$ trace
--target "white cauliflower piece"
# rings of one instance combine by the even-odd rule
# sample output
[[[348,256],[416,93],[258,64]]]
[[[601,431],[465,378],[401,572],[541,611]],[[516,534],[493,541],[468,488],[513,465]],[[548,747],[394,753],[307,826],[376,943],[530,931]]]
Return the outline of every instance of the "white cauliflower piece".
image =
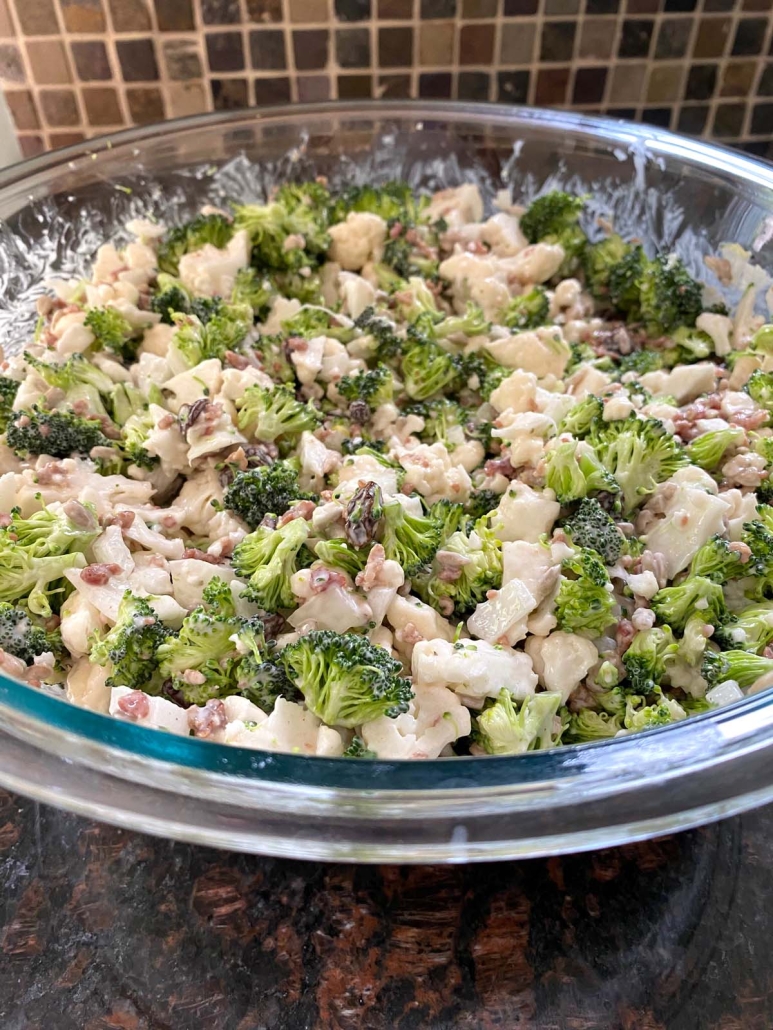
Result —
[[[299,480],[301,489],[319,494],[325,485],[325,477],[337,468],[341,460],[341,456],[338,452],[328,449],[312,432],[304,431],[301,436],[298,453],[301,464],[301,470]]]
[[[359,272],[367,262],[380,260],[386,238],[387,230],[386,222],[378,216],[367,212],[350,212],[345,221],[331,226],[329,232],[331,243],[329,254],[330,259],[340,265],[344,271]]]
[[[548,416],[534,412],[527,412],[516,414],[506,412],[496,420],[492,436],[510,442],[510,462],[513,467],[528,465],[534,466],[542,459],[545,448],[545,441],[548,436],[552,436],[556,430],[556,423]]]
[[[130,587],[133,593],[139,596],[158,596],[171,595],[173,590],[168,562],[161,555],[142,552],[134,552],[135,569],[129,576]]]
[[[499,279],[497,262],[492,258],[460,252],[444,260],[439,267],[439,275],[450,282],[456,311],[463,312],[468,301],[479,304],[487,319],[496,319],[509,301],[510,295],[507,286]]]
[[[132,510],[135,516],[130,525],[123,529],[123,535],[128,539],[133,541],[146,550],[169,559],[181,559],[185,548],[183,541],[179,538],[169,538],[152,526],[157,525],[158,514],[155,510],[127,509],[118,506],[116,511]]]
[[[702,312],[696,320],[696,328],[706,333],[712,338],[715,354],[719,357],[725,357],[732,351],[730,338],[732,331],[733,323],[731,318],[721,314],[709,312]]]
[[[516,334],[502,339],[493,339],[487,342],[486,348],[498,363],[510,368],[517,368],[534,373],[539,379],[550,375],[561,378],[570,359],[571,351],[563,336],[561,328],[556,325]]]
[[[110,708],[111,690],[106,684],[106,680],[109,674],[109,669],[95,664],[85,657],[79,657],[68,673],[65,685],[65,695],[67,700],[79,707],[100,713],[107,714]]]
[[[153,428],[149,431],[144,444],[145,450],[151,455],[159,458],[163,470],[170,473],[176,473],[188,468],[188,445],[181,432],[179,422],[171,416],[167,410],[156,404],[149,404],[148,411],[154,423]]]
[[[175,704],[163,698],[152,696],[121,686],[112,688],[109,705],[109,714],[125,721],[131,721],[149,728],[164,730],[173,734],[188,737],[190,732],[187,712]],[[121,706],[121,702],[128,694],[141,694],[146,700],[147,714],[139,715],[126,713]]]
[[[149,353],[140,353],[137,362],[130,367],[131,379],[134,385],[146,396],[153,385],[162,387],[171,376],[171,372],[165,358]]]
[[[236,428],[228,414],[220,404],[209,404],[204,416],[195,421],[187,431],[186,436],[189,447],[188,454],[188,465],[204,457],[217,454],[225,449],[234,450],[240,445],[247,443],[247,439]],[[212,417],[208,419],[210,412]]]
[[[440,685],[417,687],[408,712],[393,719],[383,716],[363,725],[360,732],[365,745],[381,759],[433,759],[439,757],[444,748],[470,733],[471,727],[470,711],[463,705],[455,693]]]
[[[142,341],[138,350],[138,354],[152,354],[165,359],[178,327],[164,323],[158,323],[145,331]]]
[[[307,340],[294,344],[290,354],[290,359],[295,368],[299,381],[305,385],[313,384],[322,368],[326,344],[326,337],[318,336]]]
[[[759,517],[756,509],[757,503],[757,497],[754,492],[744,493],[737,489],[721,491],[720,498],[728,504],[728,508],[725,514],[725,520],[727,524],[727,534],[730,540],[735,541],[741,540],[745,523],[754,521]]]
[[[523,652],[506,647],[495,646],[483,641],[459,641],[455,644],[441,639],[419,641],[413,649],[412,668],[414,683],[419,686],[442,684],[467,697],[480,702],[486,697],[496,697],[504,685],[516,699],[522,700],[535,692],[537,677],[533,672],[531,658]]]
[[[198,250],[182,256],[179,263],[179,276],[183,286],[195,295],[218,296],[229,296],[233,290],[238,270],[248,267],[251,249],[249,236],[246,230],[238,230],[231,238],[225,248],[217,248],[210,244],[206,244]]]
[[[537,243],[526,247],[515,256],[502,263],[506,265],[508,274],[514,279],[523,284],[541,284],[552,278],[558,271],[564,260],[565,254],[563,248],[557,244]]]
[[[237,579],[236,574],[230,565],[219,565],[195,558],[189,558],[168,561],[171,576],[173,594],[176,600],[182,607],[191,610],[202,603],[204,589],[213,578],[218,577],[231,584]]]
[[[590,670],[598,661],[598,652],[595,646],[588,640],[575,634],[557,631],[545,637],[530,636],[525,646],[541,683],[546,690],[553,692],[560,692],[564,703],[587,675]]]
[[[553,549],[540,543],[521,541],[507,541],[502,545],[503,564],[502,587],[514,579],[520,580],[533,597],[538,606],[555,586],[558,580],[561,557],[553,553]]]
[[[60,612],[61,619],[60,630],[64,645],[74,658],[89,654],[91,646],[91,638],[96,634],[100,633],[106,624],[99,610],[93,605],[78,591],[74,591],[65,601]]]
[[[450,228],[458,228],[472,222],[479,222],[483,216],[483,202],[477,185],[468,183],[460,186],[444,189],[433,194],[424,214],[427,221],[433,222],[441,218],[445,219]]]
[[[367,307],[375,303],[376,293],[374,286],[365,279],[351,272],[341,271],[338,276],[338,296],[342,303],[344,313],[353,319],[357,318]]]
[[[258,368],[251,365],[244,369],[224,368],[222,373],[220,390],[216,399],[221,400],[226,400],[232,403],[242,398],[249,387],[256,385],[269,389],[273,389],[275,385],[272,379]]]
[[[358,359],[352,357],[345,346],[335,339],[326,337],[324,341],[324,347],[321,367],[317,378],[322,382],[337,382],[342,376],[350,374],[363,367],[363,363]]]
[[[478,239],[489,246],[490,250],[495,256],[504,258],[515,256],[528,246],[528,242],[521,231],[517,218],[504,212],[500,212],[486,220],[478,228]]]
[[[537,378],[533,373],[518,369],[505,378],[495,390],[490,394],[489,403],[500,413],[510,410],[515,413],[535,412],[538,384]]]
[[[454,501],[462,502],[468,499],[472,488],[470,476],[464,468],[454,463],[444,444],[438,442],[430,445],[421,444],[413,449],[398,451],[396,457],[406,472],[403,489],[412,488],[431,504],[440,499],[449,497]]]
[[[348,501],[359,487],[360,480],[375,482],[381,489],[385,496],[390,497],[398,493],[396,470],[384,466],[370,455],[354,455],[344,458],[338,472],[338,485],[336,489],[336,498],[343,502]]]
[[[170,410],[177,414],[184,405],[188,405],[205,396],[211,397],[219,392],[222,382],[222,367],[220,361],[216,359],[208,359],[191,368],[177,374],[163,384],[164,391],[173,394],[168,402]]]
[[[537,602],[534,596],[520,579],[512,578],[489,600],[478,604],[475,611],[468,619],[467,626],[471,634],[493,645],[505,643],[513,645],[527,635],[526,622],[529,613],[536,608]]]
[[[293,628],[298,629],[302,627],[332,630],[339,633],[343,633],[356,627],[364,626],[373,619],[372,609],[362,596],[347,587],[334,585],[321,592],[313,595],[288,616],[288,621]]]
[[[411,656],[414,645],[420,640],[435,640],[439,638],[446,641],[453,641],[455,632],[454,627],[433,608],[411,595],[405,596],[397,595],[387,609],[386,618],[394,631],[394,645],[396,650],[407,657]]]
[[[713,392],[716,381],[716,366],[709,361],[688,365],[678,365],[669,372],[655,371],[642,375],[639,380],[642,386],[656,397],[673,396],[679,405],[693,400],[702,394]]]
[[[261,722],[235,720],[227,724],[224,734],[224,742],[228,744],[268,751],[295,753],[311,755],[334,753],[336,749],[331,747],[330,733],[335,731],[323,726],[313,714],[298,704],[278,698],[272,713]],[[338,753],[344,753],[343,740]]]
[[[568,393],[578,402],[590,395],[598,395],[613,381],[609,375],[587,364],[582,364],[566,382]]]
[[[532,543],[537,543],[542,535],[550,532],[560,512],[560,507],[552,490],[535,491],[525,483],[513,481],[501,500],[492,521],[492,528],[496,536],[503,541],[525,540]]]

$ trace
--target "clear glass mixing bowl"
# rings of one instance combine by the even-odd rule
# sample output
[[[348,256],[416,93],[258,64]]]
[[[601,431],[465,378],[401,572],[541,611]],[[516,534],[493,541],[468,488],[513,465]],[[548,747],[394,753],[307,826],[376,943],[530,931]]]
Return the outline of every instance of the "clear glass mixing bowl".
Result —
[[[773,797],[773,700],[769,692],[674,726],[619,740],[500,758],[397,762],[326,759],[259,752],[166,735],[83,710],[0,676],[0,782],[7,788],[101,820],[156,834],[247,851],[293,857],[358,861],[455,862],[540,855],[606,846],[691,826],[763,803]],[[325,173],[336,183],[404,178],[427,189],[476,180],[489,200],[503,180],[526,196],[548,182],[589,193],[594,214],[612,215],[618,229],[677,252],[705,279],[704,255],[730,240],[751,250],[762,269],[773,270],[773,247],[765,243],[773,225],[773,168],[727,150],[643,126],[558,112],[463,104],[353,103],[210,115],[129,131],[34,159],[0,173],[0,340],[7,351],[20,347],[35,325],[34,303],[46,275],[86,267],[97,247],[135,213],[151,210],[162,219],[191,212],[205,200],[227,196],[253,199],[273,182]]]

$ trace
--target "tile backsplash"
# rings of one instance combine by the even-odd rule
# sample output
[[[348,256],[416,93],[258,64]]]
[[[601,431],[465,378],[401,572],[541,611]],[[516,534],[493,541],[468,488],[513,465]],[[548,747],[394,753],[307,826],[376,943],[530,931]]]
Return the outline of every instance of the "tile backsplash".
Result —
[[[763,156],[773,157],[773,0],[0,0],[0,78],[24,154],[29,155],[123,127],[205,111],[336,98],[415,97],[525,103],[616,115],[732,143]]]

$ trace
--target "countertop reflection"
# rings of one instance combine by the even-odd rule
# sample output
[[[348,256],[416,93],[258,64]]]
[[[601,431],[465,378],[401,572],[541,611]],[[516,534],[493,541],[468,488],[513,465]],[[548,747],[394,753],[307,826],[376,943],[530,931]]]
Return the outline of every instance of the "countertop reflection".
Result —
[[[263,859],[171,843],[92,823],[0,792],[0,1027],[4,1030],[391,1030],[395,1028],[538,1028],[544,1030],[768,1030],[773,1024],[773,907],[767,897],[773,851],[773,806],[710,827],[646,843],[563,858],[461,867],[356,867]]]

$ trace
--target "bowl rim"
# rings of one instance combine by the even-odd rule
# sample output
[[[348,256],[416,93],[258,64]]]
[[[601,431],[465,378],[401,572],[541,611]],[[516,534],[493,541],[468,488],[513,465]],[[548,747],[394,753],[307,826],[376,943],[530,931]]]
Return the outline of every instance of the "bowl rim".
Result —
[[[192,786],[211,800],[229,794],[251,811],[292,806],[295,815],[348,804],[352,821],[373,819],[378,806],[401,805],[401,818],[423,819],[440,804],[475,804],[488,813],[487,802],[515,811],[539,797],[568,806],[629,797],[641,780],[641,766],[657,762],[657,781],[664,787],[686,774],[721,768],[773,743],[773,698],[761,694],[675,724],[631,736],[516,756],[368,762],[370,784],[362,787],[363,763],[357,760],[280,754],[175,737],[80,708],[0,675],[0,740],[22,742],[39,754],[88,767],[98,779],[133,779],[152,768],[157,779],[143,790],[161,788],[178,797]],[[0,171],[0,193],[42,174],[121,147],[188,132],[248,122],[296,124],[319,118],[422,118],[431,123],[535,125],[555,131],[568,130],[617,146],[642,146],[649,157],[684,158],[694,166],[717,167],[767,191],[773,190],[773,166],[722,145],[690,139],[666,130],[606,117],[499,104],[401,100],[397,101],[337,101],[214,112],[129,128],[22,161]],[[660,827],[687,826],[759,803],[773,796],[773,775],[769,783],[735,792],[732,802],[717,799],[663,819],[621,822],[605,836],[588,836],[589,846],[660,832]],[[437,861],[494,857],[490,846],[479,853],[452,841],[428,853]],[[418,860],[415,842],[370,851],[367,860]],[[222,831],[210,837],[190,828],[173,835],[239,848],[239,841]],[[115,814],[115,820],[159,833],[154,819]],[[19,771],[5,768],[0,758],[0,781],[25,791]],[[283,854],[280,843],[260,840],[253,834],[247,849]],[[53,800],[47,784],[27,781],[26,790],[43,800]],[[318,841],[319,857],[353,857]],[[53,803],[76,808],[76,800],[54,795]],[[529,854],[557,852],[530,844]],[[568,843],[582,847],[582,834],[574,833]],[[567,840],[561,837],[558,850],[567,850]],[[358,799],[368,801],[358,816]],[[511,841],[512,852],[525,853]],[[51,725],[59,727],[51,740]]]

